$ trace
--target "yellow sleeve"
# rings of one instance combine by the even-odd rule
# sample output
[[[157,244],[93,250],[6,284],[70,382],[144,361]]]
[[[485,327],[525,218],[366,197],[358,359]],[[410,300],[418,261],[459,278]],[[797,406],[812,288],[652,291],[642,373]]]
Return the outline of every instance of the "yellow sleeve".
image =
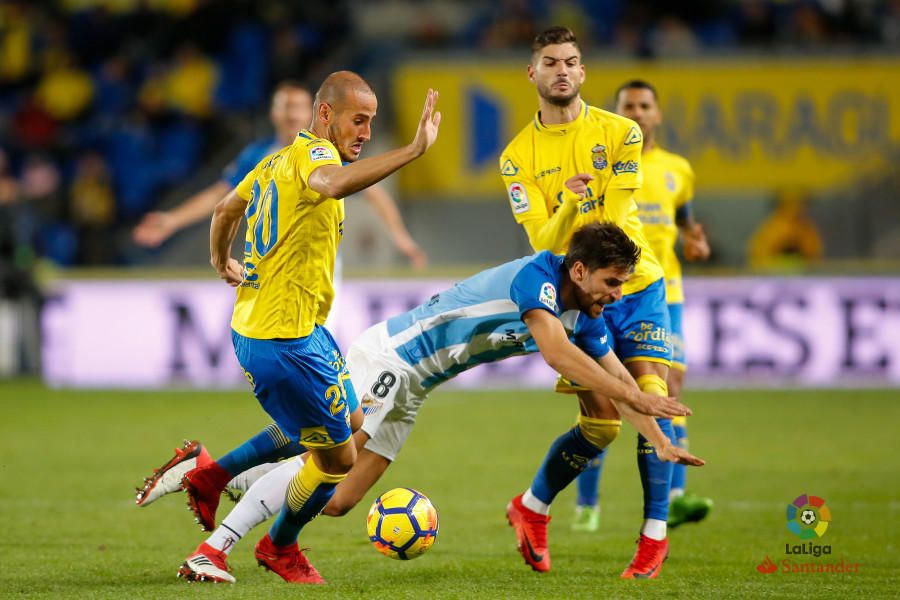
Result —
[[[624,228],[629,216],[637,210],[637,206],[633,197],[634,193],[634,189],[607,189],[604,200],[604,213],[607,220],[612,222],[618,226]]]
[[[685,160],[684,165],[682,191],[676,201],[676,208],[683,206],[692,200],[694,195],[694,187],[695,175],[689,163]]]
[[[327,165],[341,166],[342,164],[339,153],[333,144],[327,140],[319,138],[310,141],[305,146],[294,153],[294,159],[297,171],[298,178],[302,181],[305,187],[312,172],[318,168]]]
[[[623,136],[613,156],[612,163],[612,177],[606,190],[623,189],[635,190],[642,187],[641,157],[643,141],[639,126],[630,121],[631,126]]]
[[[564,248],[573,229],[578,214],[577,205],[580,196],[567,191],[563,193],[562,202],[554,213],[550,213],[546,199],[534,180],[523,168],[516,166],[519,162],[513,159],[510,153],[505,152],[500,158],[501,174],[507,193],[514,219],[524,227],[534,251],[548,250],[557,251]]]
[[[575,224],[578,213],[578,201],[564,201],[550,219],[528,221],[521,223],[525,229],[532,247],[537,251],[548,250],[557,252],[564,248],[568,240],[575,228]]]
[[[261,165],[267,159],[263,159],[256,167],[246,174],[242,180],[235,189],[235,191],[239,197],[249,202],[252,197],[252,192],[253,186],[258,174]]]

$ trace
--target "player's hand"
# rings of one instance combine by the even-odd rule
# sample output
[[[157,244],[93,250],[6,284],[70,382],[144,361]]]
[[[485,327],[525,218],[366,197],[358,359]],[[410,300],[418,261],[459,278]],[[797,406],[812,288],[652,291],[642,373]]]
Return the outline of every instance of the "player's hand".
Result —
[[[137,226],[132,230],[132,238],[135,243],[141,246],[148,247],[157,247],[174,234],[177,230],[177,226],[172,216],[166,212],[150,212],[145,215]]]
[[[698,223],[694,223],[693,226],[683,231],[683,252],[686,260],[691,262],[708,260],[710,253],[710,248],[703,227]]]
[[[396,241],[397,248],[408,258],[412,267],[416,270],[421,270],[427,267],[428,263],[428,256],[413,239],[408,237]]]
[[[644,392],[637,392],[635,399],[630,404],[633,409],[642,414],[655,417],[666,418],[671,418],[681,416],[690,416],[692,412],[689,407],[683,404],[677,399],[673,397],[666,397]]]
[[[441,119],[441,113],[434,110],[438,99],[438,92],[429,88],[427,93],[424,107],[421,119],[414,139],[412,145],[419,156],[426,152],[436,140]]]
[[[236,287],[243,282],[243,266],[236,259],[229,257],[225,265],[221,267],[217,266],[216,267],[219,277],[225,281],[230,287]]]
[[[691,466],[704,466],[706,461],[691,454],[686,450],[673,444],[669,444],[665,447],[661,448],[656,448],[657,457],[662,461],[669,462]]]
[[[579,173],[569,178],[565,183],[565,187],[570,190],[570,191],[583,197],[587,193],[588,184],[595,178],[588,173]]]

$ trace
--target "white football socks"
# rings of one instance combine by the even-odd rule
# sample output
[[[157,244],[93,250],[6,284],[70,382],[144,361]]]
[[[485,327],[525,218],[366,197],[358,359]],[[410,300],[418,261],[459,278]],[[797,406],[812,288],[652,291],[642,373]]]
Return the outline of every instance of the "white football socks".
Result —
[[[207,544],[218,550],[229,553],[237,541],[243,537],[254,527],[280,512],[285,500],[285,496],[288,485],[295,475],[303,466],[303,458],[298,457],[275,464],[274,469],[265,474],[255,482],[207,540]]]
[[[667,532],[667,525],[666,521],[655,519],[645,519],[644,523],[641,530],[642,534],[654,540],[660,541],[666,538]]]
[[[280,466],[282,463],[277,462],[273,463],[265,463],[249,469],[235,476],[227,485],[228,488],[245,491],[249,490],[252,485],[264,475]]]
[[[537,498],[532,494],[531,487],[522,495],[522,504],[527,508],[532,511],[542,515],[549,515],[550,509],[550,505],[546,504]]]

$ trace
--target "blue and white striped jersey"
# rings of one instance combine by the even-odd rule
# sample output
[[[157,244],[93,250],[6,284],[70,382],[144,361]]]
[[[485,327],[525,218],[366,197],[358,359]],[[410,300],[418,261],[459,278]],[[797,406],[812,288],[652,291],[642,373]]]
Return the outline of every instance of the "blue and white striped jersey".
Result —
[[[435,295],[426,303],[386,322],[389,347],[421,378],[418,384],[425,392],[474,366],[504,359],[511,356],[537,352],[538,348],[521,316],[532,309],[547,310],[559,318],[572,341],[590,356],[600,358],[609,351],[606,326],[602,316],[593,320],[576,309],[569,310],[562,305],[558,290],[564,274],[563,257],[544,251],[535,255],[515,260],[482,272],[457,284],[452,288]]]

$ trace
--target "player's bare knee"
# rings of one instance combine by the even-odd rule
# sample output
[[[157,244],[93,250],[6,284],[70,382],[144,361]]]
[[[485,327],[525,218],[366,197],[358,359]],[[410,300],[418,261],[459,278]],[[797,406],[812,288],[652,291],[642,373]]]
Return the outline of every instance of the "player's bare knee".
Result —
[[[593,391],[578,391],[578,396],[580,408],[580,413],[585,416],[596,419],[602,419],[619,420],[620,416],[615,406],[610,399]]]

